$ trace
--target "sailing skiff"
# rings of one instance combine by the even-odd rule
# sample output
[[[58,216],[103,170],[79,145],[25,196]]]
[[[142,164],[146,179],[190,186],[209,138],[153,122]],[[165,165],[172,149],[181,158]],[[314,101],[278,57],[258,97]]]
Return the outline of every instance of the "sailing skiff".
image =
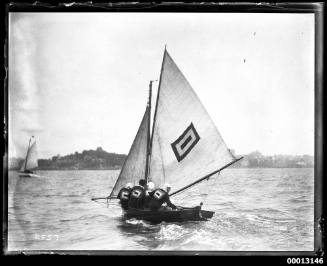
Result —
[[[243,158],[235,158],[230,152],[209,115],[192,88],[165,48],[162,64],[152,126],[151,131],[151,108],[152,80],[149,86],[149,97],[145,112],[138,130],[122,169],[110,194],[106,199],[115,199],[123,186],[129,182],[137,184],[139,179],[144,179],[148,182],[153,181],[156,187],[161,187],[165,183],[169,183],[173,186],[171,196],[176,195],[218,173]],[[124,217],[140,219],[152,222],[159,222],[163,221],[170,222],[205,220],[211,218],[215,212],[202,210],[202,204],[193,208],[181,207],[176,210],[152,211],[148,210],[132,209],[124,211]],[[100,198],[92,198],[95,200]]]
[[[172,210],[154,211],[148,210],[130,209],[124,212],[124,219],[129,219],[133,218],[135,219],[148,221],[153,223],[168,222],[176,222],[195,221],[199,221],[206,220],[212,218],[214,212],[211,211],[201,210],[201,206],[197,206],[193,208],[182,207],[177,210]]]
[[[36,140],[34,140],[34,136],[32,136],[29,141],[27,152],[26,156],[21,168],[19,175],[21,177],[40,177],[34,173],[33,170],[38,167],[37,153]],[[31,143],[32,141],[32,145]]]

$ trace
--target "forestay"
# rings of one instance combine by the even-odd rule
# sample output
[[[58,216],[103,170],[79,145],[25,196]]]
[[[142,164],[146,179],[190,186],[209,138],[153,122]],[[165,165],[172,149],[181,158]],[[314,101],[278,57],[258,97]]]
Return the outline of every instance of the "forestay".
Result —
[[[229,151],[221,136],[207,112],[187,80],[172,59],[165,49],[161,72],[154,121],[152,137],[150,171],[149,180],[153,181],[157,187],[169,182],[172,186],[172,192],[178,190],[234,161],[234,157]]]
[[[117,180],[109,197],[113,197],[117,196],[121,188],[123,187],[129,182],[136,184],[138,180],[145,177],[147,150],[148,129],[149,119],[149,107],[147,107],[141,123],[135,138]]]

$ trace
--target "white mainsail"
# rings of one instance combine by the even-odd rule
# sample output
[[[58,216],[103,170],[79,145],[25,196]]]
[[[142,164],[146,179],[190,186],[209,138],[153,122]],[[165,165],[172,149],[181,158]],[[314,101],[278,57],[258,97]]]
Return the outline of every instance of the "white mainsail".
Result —
[[[139,179],[144,179],[145,177],[146,166],[147,150],[147,145],[149,133],[148,128],[149,130],[149,117],[150,113],[149,111],[149,107],[147,107],[145,112],[141,123],[135,138],[117,180],[109,197],[113,197],[117,196],[121,188],[123,187],[129,182],[136,184]]]
[[[176,191],[209,174],[221,168],[234,161],[235,159],[229,151],[221,136],[210,117],[190,85],[182,73],[172,59],[165,49],[162,66],[156,106],[152,137],[151,151],[150,172],[149,180],[153,181],[157,188],[168,182],[172,185],[172,192]]]
[[[29,147],[27,153],[27,154],[22,166],[21,171],[30,170],[34,169],[34,168],[38,167],[37,149],[36,142],[35,140]]]

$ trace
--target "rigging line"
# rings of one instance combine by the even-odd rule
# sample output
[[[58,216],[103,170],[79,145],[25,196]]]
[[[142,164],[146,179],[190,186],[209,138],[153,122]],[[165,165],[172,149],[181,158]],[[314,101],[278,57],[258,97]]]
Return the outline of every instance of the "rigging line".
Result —
[[[106,200],[109,199],[118,199],[118,198],[113,196],[110,196],[106,197],[95,197],[90,199],[94,201],[104,199]]]
[[[185,190],[186,189],[191,187],[200,182],[209,178],[213,175],[219,172],[233,164],[242,159],[244,158],[242,157],[239,158],[227,164],[221,168],[205,176],[190,184],[170,194],[169,196],[172,196]]]
[[[164,68],[164,64],[166,56],[167,51],[166,50],[166,46],[165,48],[163,58],[160,74],[159,82],[158,87],[156,102],[154,114],[152,128],[150,143],[150,150],[152,154],[153,137],[154,131],[154,130],[156,122],[157,111],[158,107],[159,98],[161,87],[162,75]]]
[[[153,142],[154,132],[156,121],[158,107],[159,99],[161,88],[162,76],[164,69],[164,64],[167,52],[166,49],[166,44],[165,47],[163,57],[160,74],[158,87],[156,101],[154,114],[153,119],[152,130],[151,132],[149,150],[150,148],[150,160],[149,169],[149,173],[151,173],[151,169],[152,153]]]
[[[106,204],[106,202],[100,202],[96,200],[92,200],[96,203],[99,204]],[[108,205],[107,203],[107,208],[109,204],[110,204],[114,204],[109,202],[109,203]]]
[[[144,172],[145,177],[146,185],[148,182],[149,162],[149,157],[150,139],[150,128],[151,110],[151,101],[152,85],[152,81],[150,81],[149,86],[149,96],[147,105],[148,113],[147,125],[146,132],[147,130],[146,143],[146,157],[145,170],[145,174]]]
[[[106,204],[107,209],[109,206],[109,205],[113,205],[114,203],[116,206],[116,202],[112,202],[113,198],[114,199],[118,200],[118,198],[114,197],[109,197],[105,198],[92,198],[92,202],[93,201],[99,204]],[[106,202],[100,202],[96,201],[99,199],[106,199]]]
[[[145,153],[146,153],[145,171],[144,175],[146,183],[147,185],[148,181],[149,161],[149,137],[150,139],[149,134],[150,134],[149,121],[150,123],[149,119],[149,115],[151,111],[149,104],[147,107],[148,117],[148,123],[146,131],[147,131],[147,142],[146,147],[147,145],[146,149]]]

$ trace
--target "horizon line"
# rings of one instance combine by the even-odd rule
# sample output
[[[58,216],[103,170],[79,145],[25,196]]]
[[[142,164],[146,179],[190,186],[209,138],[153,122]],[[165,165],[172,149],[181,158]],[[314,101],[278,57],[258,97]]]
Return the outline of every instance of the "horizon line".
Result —
[[[300,154],[283,153],[267,154],[262,153],[260,150],[255,150],[245,153],[233,153],[234,156],[246,156],[252,153],[256,153],[257,152],[261,154],[263,156],[306,156],[304,155],[311,156],[315,157],[314,153],[313,155],[308,153]],[[69,155],[73,155],[77,152],[77,153],[81,153],[84,151],[95,151],[99,148],[108,153],[114,154],[127,156],[129,154],[123,153],[119,153],[112,151],[107,151],[105,150],[100,146],[94,149],[85,149],[81,151],[75,151],[75,152],[64,154],[66,155],[55,154],[47,158],[38,158],[41,159],[52,159],[50,158],[60,155],[58,156],[63,157]],[[5,155],[9,159],[14,159],[12,158],[19,159],[24,159],[23,157],[17,156],[19,157],[11,156],[13,157],[8,157],[8,152],[6,152]],[[233,149],[228,149],[231,151],[233,151]]]

